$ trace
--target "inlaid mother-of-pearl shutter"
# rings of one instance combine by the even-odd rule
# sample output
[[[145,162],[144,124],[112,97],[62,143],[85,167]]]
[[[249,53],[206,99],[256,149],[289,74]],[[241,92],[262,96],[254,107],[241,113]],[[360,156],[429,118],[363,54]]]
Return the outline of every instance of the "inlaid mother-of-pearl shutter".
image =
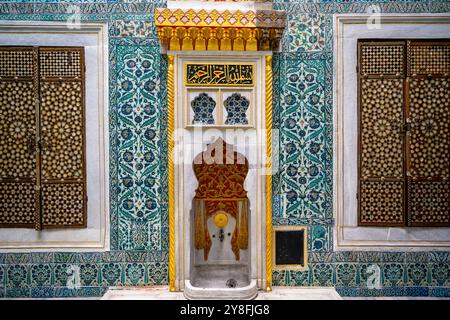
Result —
[[[357,195],[359,202],[359,225],[368,226],[401,226],[405,224],[405,188],[404,165],[404,136],[403,132],[404,112],[404,97],[403,92],[406,70],[404,63],[405,54],[405,41],[382,42],[360,41],[358,45],[359,111],[358,109],[359,141],[358,159],[359,167],[359,191]]]
[[[406,89],[407,95],[406,105],[407,123],[410,128],[407,136],[408,180],[408,226],[441,226],[450,225],[449,189],[450,141],[450,41],[408,41],[408,77]]]
[[[84,48],[48,48],[39,49],[40,77],[41,75],[40,93],[41,108],[40,112],[41,132],[41,190],[42,212],[42,224],[44,228],[61,227],[86,227],[86,177],[85,154],[85,136],[84,69]]]
[[[0,47],[0,227],[26,227],[33,228],[40,218],[39,193],[37,186],[37,163],[39,156],[36,144],[36,130],[38,122],[37,116],[38,104],[38,79],[37,66],[38,53],[37,49],[30,47]]]

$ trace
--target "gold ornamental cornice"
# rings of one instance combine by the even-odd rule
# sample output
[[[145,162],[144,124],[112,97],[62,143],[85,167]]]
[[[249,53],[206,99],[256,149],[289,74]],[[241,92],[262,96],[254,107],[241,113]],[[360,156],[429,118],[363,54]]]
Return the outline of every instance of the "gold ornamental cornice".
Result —
[[[280,28],[285,28],[286,19],[285,12],[276,10],[260,10],[256,11],[250,10],[246,11],[242,10],[238,10],[234,11],[228,10],[219,11],[214,9],[209,11],[204,9],[198,10],[190,9],[186,10],[180,9],[157,8],[155,15],[156,26],[170,26],[199,27],[251,27],[255,28],[259,27]]]
[[[155,12],[155,23],[161,44],[168,50],[200,50],[249,51],[272,50],[277,49],[286,24],[286,15],[284,11],[272,10],[227,10],[183,9],[157,8]]]

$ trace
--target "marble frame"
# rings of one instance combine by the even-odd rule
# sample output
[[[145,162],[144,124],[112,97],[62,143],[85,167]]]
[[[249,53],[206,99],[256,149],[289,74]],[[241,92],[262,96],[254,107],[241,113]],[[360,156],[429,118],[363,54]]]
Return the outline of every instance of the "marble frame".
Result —
[[[192,169],[192,159],[185,157],[180,146],[191,152],[192,157],[206,149],[206,143],[212,143],[215,139],[210,142],[212,136],[221,137],[228,143],[233,145],[237,151],[245,155],[251,164],[254,159],[251,157],[257,156],[256,163],[257,168],[249,171],[245,184],[250,202],[251,218],[249,222],[251,238],[250,245],[251,275],[251,279],[256,281],[259,288],[266,288],[265,232],[266,228],[265,205],[266,198],[265,193],[265,180],[263,174],[263,160],[266,154],[264,129],[265,125],[265,101],[264,64],[266,52],[249,53],[229,52],[218,52],[208,51],[201,55],[197,52],[181,51],[172,51],[167,53],[174,56],[175,76],[175,122],[174,174],[175,194],[175,265],[176,269],[175,284],[175,291],[183,290],[185,286],[185,281],[190,279],[190,265],[193,261],[190,247],[193,248],[191,227],[195,224],[190,222],[191,218],[190,201],[192,201],[195,188],[185,183],[193,181],[194,185],[197,183]],[[203,141],[197,142],[195,135],[198,128],[184,129],[183,113],[187,111],[183,103],[183,78],[180,72],[183,68],[184,61],[217,61],[219,56],[223,61],[225,55],[229,61],[255,62],[256,67],[255,79],[258,81],[255,85],[255,92],[254,111],[256,118],[253,128],[247,129],[254,131],[250,147],[255,148],[256,152],[249,152],[241,143],[233,143],[237,135],[232,133],[229,137],[228,132],[234,128],[207,128],[211,134],[205,134]],[[191,146],[184,140],[187,132],[193,133],[194,142]]]
[[[101,251],[109,249],[109,145],[108,90],[108,23],[81,22],[78,29],[68,29],[66,22],[16,21],[8,21],[2,20],[0,24],[0,36],[3,40],[2,44],[52,46],[56,44],[62,46],[84,46],[86,50],[86,151],[87,177],[87,195],[89,199],[87,206],[87,228],[77,229],[65,229],[36,231],[32,229],[17,229],[9,228],[0,230],[0,250],[50,250],[79,251],[96,249]],[[18,33],[25,33],[20,39],[11,38],[10,33],[14,36]]]
[[[403,39],[408,38],[446,38],[450,33],[450,16],[439,14],[385,14],[381,16],[381,29],[369,29],[364,25],[373,18],[367,15],[356,14],[334,15],[334,66],[335,70],[334,81],[334,148],[333,153],[334,173],[334,202],[336,223],[334,235],[335,251],[348,250],[374,249],[382,251],[403,249],[408,250],[447,250],[450,246],[450,228],[386,227],[361,227],[357,225],[357,201],[356,197],[357,187],[357,97],[356,93],[357,83],[356,69],[357,57],[356,43],[358,38],[370,39],[375,38]]]

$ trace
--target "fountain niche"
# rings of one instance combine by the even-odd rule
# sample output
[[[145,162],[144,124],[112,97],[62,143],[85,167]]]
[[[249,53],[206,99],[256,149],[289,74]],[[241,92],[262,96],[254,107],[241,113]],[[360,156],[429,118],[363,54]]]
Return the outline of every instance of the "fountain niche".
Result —
[[[249,168],[248,160],[241,154],[233,150],[233,147],[220,138],[213,143],[208,145],[206,150],[194,158],[193,168],[198,184],[192,204],[191,217],[191,270],[190,279],[185,289],[186,297],[192,299],[199,298],[203,299],[234,298],[239,299],[256,297],[257,293],[256,282],[251,280],[250,271],[250,265],[251,261],[249,232],[250,228],[250,206],[244,184]]]

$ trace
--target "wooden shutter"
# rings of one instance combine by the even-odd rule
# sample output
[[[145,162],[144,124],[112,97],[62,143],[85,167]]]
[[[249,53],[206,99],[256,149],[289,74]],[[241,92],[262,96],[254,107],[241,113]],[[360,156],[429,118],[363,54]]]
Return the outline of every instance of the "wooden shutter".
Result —
[[[40,115],[41,125],[41,151],[42,157],[41,172],[42,225],[46,228],[69,227],[86,227],[86,190],[84,108],[84,50],[80,48],[40,48],[39,55],[41,83],[40,89],[41,109]]]
[[[39,159],[36,149],[37,107],[38,103],[37,50],[31,47],[0,47],[0,227],[34,227],[35,223],[39,221],[39,192],[36,187],[37,181],[37,167]]]
[[[358,162],[359,177],[358,182],[359,225],[370,226],[402,226],[405,222],[405,188],[404,165],[404,144],[403,125],[404,117],[403,106],[404,102],[403,91],[406,70],[404,62],[405,52],[405,42],[401,41],[393,42],[358,42],[359,65],[358,80],[358,94],[359,98],[358,115],[358,139],[359,143]]]
[[[86,191],[84,107],[84,48],[72,48],[0,47],[0,227],[52,228],[61,227],[86,227]]]
[[[407,102],[406,106],[407,120],[410,130],[407,135],[408,179],[408,226],[450,226],[449,195],[450,137],[449,133],[450,125],[450,42],[438,41],[408,41],[408,61]]]

